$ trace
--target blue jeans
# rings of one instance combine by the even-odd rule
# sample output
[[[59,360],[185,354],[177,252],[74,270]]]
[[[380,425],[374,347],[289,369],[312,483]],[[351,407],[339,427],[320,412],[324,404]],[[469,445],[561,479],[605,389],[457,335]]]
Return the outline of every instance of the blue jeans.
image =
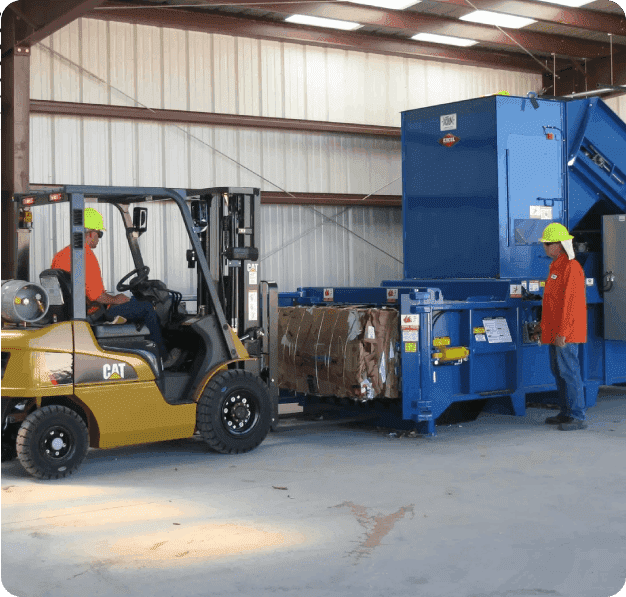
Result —
[[[146,325],[150,332],[150,337],[157,345],[163,357],[167,354],[158,317],[154,309],[152,304],[146,301],[140,301],[132,297],[129,302],[119,305],[112,305],[106,312],[113,317],[120,315],[132,323],[142,323]]]
[[[551,370],[556,380],[560,406],[561,410],[559,414],[583,421],[586,419],[584,389],[581,377],[577,343],[569,343],[562,347],[551,344],[549,348]]]

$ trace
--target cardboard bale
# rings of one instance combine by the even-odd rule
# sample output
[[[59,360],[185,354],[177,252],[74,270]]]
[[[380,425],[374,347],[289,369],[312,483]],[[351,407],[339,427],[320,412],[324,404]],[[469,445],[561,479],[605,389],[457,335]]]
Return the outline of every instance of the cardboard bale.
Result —
[[[277,384],[281,388],[308,394],[358,398],[377,397],[398,398],[398,379],[395,371],[397,366],[398,314],[397,310],[348,307],[279,307],[279,350]],[[371,389],[368,395],[367,388],[370,383]]]

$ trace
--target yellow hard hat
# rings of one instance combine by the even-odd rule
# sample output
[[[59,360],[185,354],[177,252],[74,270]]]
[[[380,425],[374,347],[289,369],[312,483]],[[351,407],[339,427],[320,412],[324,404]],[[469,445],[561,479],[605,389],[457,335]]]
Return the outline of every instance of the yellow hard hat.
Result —
[[[560,242],[573,239],[574,237],[570,235],[566,227],[559,223],[550,223],[544,230],[542,238],[539,239],[539,242],[546,243],[551,243]]]
[[[105,231],[103,223],[103,217],[98,211],[93,208],[86,208],[84,211],[84,225],[85,229],[96,230],[100,230]]]

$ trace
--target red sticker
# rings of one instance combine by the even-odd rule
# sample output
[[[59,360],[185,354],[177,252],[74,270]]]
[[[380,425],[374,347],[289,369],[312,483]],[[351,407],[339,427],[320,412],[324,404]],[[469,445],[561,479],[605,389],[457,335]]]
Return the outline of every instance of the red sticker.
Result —
[[[439,140],[440,144],[446,147],[450,147],[454,145],[461,140],[460,139],[454,135],[449,133]]]

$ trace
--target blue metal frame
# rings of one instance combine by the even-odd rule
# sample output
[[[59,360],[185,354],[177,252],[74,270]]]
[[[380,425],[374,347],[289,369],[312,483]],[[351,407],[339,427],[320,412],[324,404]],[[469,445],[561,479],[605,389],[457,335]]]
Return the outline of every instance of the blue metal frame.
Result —
[[[399,306],[401,317],[419,315],[418,341],[408,334],[401,342],[402,417],[434,436],[436,419],[453,403],[489,398],[488,408],[523,416],[528,394],[536,402],[555,401],[547,394],[557,388],[549,366],[548,346],[536,345],[523,337],[526,324],[536,321],[549,262],[538,240],[547,223],[560,222],[579,235],[594,235],[595,220],[605,214],[622,213],[626,207],[626,126],[600,99],[574,101],[538,100],[536,109],[527,98],[496,96],[403,112],[402,123],[404,280],[383,282],[379,288],[332,288],[332,301],[326,288],[300,288],[297,292],[280,294],[279,305],[348,305]],[[594,249],[577,256],[591,285],[587,285],[588,341],[578,347],[587,408],[595,404],[599,386],[626,382],[626,342],[603,339],[602,255]],[[483,318],[505,318],[512,341],[500,343],[486,342],[474,329],[483,327]],[[434,338],[447,338],[451,345],[468,347],[469,357],[456,363],[442,363],[434,357]],[[512,298],[511,285],[524,283],[538,297]],[[443,143],[445,134],[454,135],[453,143]],[[454,128],[445,133],[443,117]],[[388,297],[388,290],[397,289],[392,302]]]

